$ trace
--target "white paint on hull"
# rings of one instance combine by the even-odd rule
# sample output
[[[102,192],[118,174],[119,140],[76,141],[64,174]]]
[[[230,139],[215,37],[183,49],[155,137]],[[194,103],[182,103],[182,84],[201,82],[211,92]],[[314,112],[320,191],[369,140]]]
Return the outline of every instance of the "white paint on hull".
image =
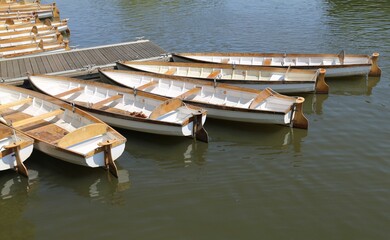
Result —
[[[78,165],[85,166],[93,168],[100,167],[105,167],[104,160],[104,152],[100,152],[92,156],[87,158],[82,155],[69,152],[60,149],[52,145],[41,142],[35,142],[34,147],[38,150],[43,152],[50,156],[63,161]],[[119,145],[112,148],[111,151],[113,161],[120,157],[123,152],[125,148],[125,142]],[[73,148],[69,148],[70,150]]]
[[[15,155],[15,153],[10,153],[12,154],[9,154],[0,158],[0,170],[3,170],[12,169],[17,166]],[[20,149],[20,157],[22,162],[24,162],[32,154],[33,148],[33,144],[32,144]],[[0,146],[4,146],[6,145],[11,144],[11,142],[7,140],[7,141],[0,140]]]

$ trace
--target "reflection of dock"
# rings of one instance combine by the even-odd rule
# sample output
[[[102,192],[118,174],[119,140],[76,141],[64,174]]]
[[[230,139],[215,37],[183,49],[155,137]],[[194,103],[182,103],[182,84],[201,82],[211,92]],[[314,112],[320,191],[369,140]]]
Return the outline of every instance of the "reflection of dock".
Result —
[[[1,82],[12,84],[22,84],[27,78],[27,74],[50,74],[57,75],[80,76],[89,75],[97,72],[97,68],[108,67],[114,67],[117,60],[127,60],[150,59],[156,58],[166,53],[162,48],[147,40],[142,40],[138,41],[109,45],[81,49],[77,49],[63,52],[54,52],[9,59],[0,59],[0,68]]]

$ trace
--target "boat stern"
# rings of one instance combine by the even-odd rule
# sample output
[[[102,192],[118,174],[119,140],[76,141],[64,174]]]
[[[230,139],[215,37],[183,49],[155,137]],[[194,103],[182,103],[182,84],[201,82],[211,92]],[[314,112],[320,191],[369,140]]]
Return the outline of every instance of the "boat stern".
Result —
[[[380,77],[381,75],[381,70],[378,65],[378,63],[379,53],[375,52],[377,53],[373,53],[370,59],[371,59],[371,68],[369,73],[368,76],[373,77]]]
[[[293,106],[294,113],[293,114],[293,118],[291,122],[291,124],[293,128],[308,129],[308,121],[303,112],[303,102],[306,100],[302,97],[297,97],[295,104]]]
[[[325,81],[325,76],[326,70],[322,68],[320,69],[319,70],[316,78],[315,92],[318,93],[324,94],[329,92],[329,87]]]

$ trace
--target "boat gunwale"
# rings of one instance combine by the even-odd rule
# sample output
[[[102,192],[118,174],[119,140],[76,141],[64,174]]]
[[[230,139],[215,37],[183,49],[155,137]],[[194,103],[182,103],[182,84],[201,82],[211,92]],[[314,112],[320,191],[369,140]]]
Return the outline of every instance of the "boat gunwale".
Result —
[[[179,81],[184,80],[184,82],[198,83],[199,84],[213,87],[213,84],[208,82],[205,83],[202,81],[197,80],[193,81],[186,81],[191,79],[186,78],[174,76],[169,76],[158,74],[146,72],[142,72],[121,70],[100,70],[99,72],[116,84],[127,88],[132,89],[133,88],[126,85],[116,81],[104,74],[104,72],[120,72],[128,74],[140,74],[163,79],[165,78]],[[210,103],[206,103],[195,101],[183,99],[183,101],[192,105],[195,105],[199,107],[206,106],[209,108],[227,110],[237,112],[249,112],[256,113],[260,112],[265,113],[285,115],[287,113],[292,110],[280,111],[281,112],[276,111],[256,109],[245,108],[241,108],[232,106],[228,106],[218,105]],[[297,100],[297,98],[280,94],[268,88],[261,90],[251,89],[234,86],[223,84],[224,85],[220,88],[224,88],[235,91],[239,91],[257,94],[259,94],[263,91],[271,91],[272,95],[281,98],[289,99],[293,100],[293,99]],[[154,95],[166,97],[165,96],[158,94]],[[139,91],[147,92],[143,90],[139,90]],[[154,94],[153,92],[149,94]],[[290,104],[293,105],[294,103]],[[221,86],[217,85],[219,87]]]
[[[115,116],[120,119],[127,120],[150,123],[161,125],[174,126],[179,126],[183,127],[189,124],[192,120],[193,116],[186,118],[182,123],[162,121],[148,118],[144,118],[122,114],[117,112],[112,112],[87,106],[82,102],[78,101],[71,101],[64,99],[56,98],[69,103],[73,103],[87,112],[91,112],[102,115],[107,116]],[[134,95],[134,90],[129,88],[125,88],[104,83],[90,81],[87,83],[83,80],[58,76],[55,76],[56,79],[59,79],[59,81],[66,81],[75,83],[86,86],[91,85],[97,88],[101,88],[116,91],[120,94],[122,93],[132,95]],[[145,91],[136,90],[137,94],[143,97],[148,98],[159,101],[161,101],[161,104],[171,99],[160,95],[153,94]],[[207,111],[195,106],[185,104],[185,106],[190,109],[194,111],[200,111],[203,117],[207,115]],[[33,87],[42,92],[49,95],[55,97],[45,91],[44,91],[35,84],[33,80],[29,76],[29,80]],[[51,77],[53,76],[37,75],[31,75],[34,77]],[[184,105],[182,103],[182,108]]]
[[[197,63],[177,62],[143,61],[118,61],[119,64],[126,66],[130,68],[131,67],[125,64],[139,65],[143,65],[154,66],[154,65],[167,66],[188,67],[189,64],[191,67],[200,68],[209,68],[232,69],[232,64],[210,63],[201,63],[195,62]],[[239,65],[234,65],[234,70],[249,70],[258,71],[277,72],[284,73],[286,72],[286,68],[281,67],[261,66]],[[311,74],[315,75],[317,69],[313,70],[295,69],[293,68],[289,70],[289,73],[298,73],[310,75]],[[248,81],[246,80],[238,80],[241,81]],[[201,79],[207,79],[206,77]],[[259,82],[259,80],[256,81]]]
[[[27,135],[16,129],[15,130],[15,134],[17,138],[22,140],[19,146],[22,149],[34,144],[34,139]],[[8,130],[10,134],[6,134],[9,136],[5,138],[8,138],[14,134],[12,131],[12,127],[6,125],[2,123],[0,123],[0,129],[2,128]],[[2,149],[0,152],[0,158],[1,158],[8,155],[12,153],[14,151],[11,149]],[[18,142],[17,140],[16,142]]]
[[[4,84],[0,84],[0,89],[7,89],[16,92],[22,93],[34,98],[40,99],[42,101],[50,102],[50,103],[59,107],[59,109],[65,109],[71,111],[80,116],[89,120],[93,123],[104,123],[107,127],[107,132],[112,134],[116,140],[112,145],[113,148],[122,144],[126,143],[126,138],[124,137],[118,132],[113,128],[99,119],[78,108],[74,108],[69,104],[58,99],[47,95],[30,90],[19,87]],[[82,154],[69,149],[63,148],[58,147],[55,143],[52,143],[46,140],[33,136],[27,132],[22,131],[23,128],[15,128],[19,131],[26,135],[35,140],[33,144],[37,144],[40,142],[44,143],[57,149],[58,150],[71,153],[75,155],[79,156],[83,158],[90,157],[92,153],[95,154],[105,150],[101,147],[96,148],[86,154]]]

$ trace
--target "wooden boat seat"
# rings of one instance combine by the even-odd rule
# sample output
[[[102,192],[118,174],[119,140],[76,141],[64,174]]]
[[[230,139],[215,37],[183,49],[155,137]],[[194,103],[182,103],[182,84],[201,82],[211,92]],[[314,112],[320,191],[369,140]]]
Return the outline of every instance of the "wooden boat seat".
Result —
[[[159,83],[155,81],[153,81],[148,83],[147,83],[136,88],[138,90],[144,90],[148,88],[157,84]]]
[[[179,99],[178,98],[174,98],[166,101],[161,104],[152,111],[149,117],[149,118],[154,120],[161,116],[178,108],[182,106],[183,102]]]
[[[16,106],[21,105],[28,103],[31,103],[32,102],[32,98],[27,98],[23,99],[16,101],[4,104],[1,104],[0,107],[0,111],[3,110],[8,109],[8,108]]]
[[[2,127],[4,126],[0,125],[0,139],[3,139],[8,137],[13,134],[10,128]]]
[[[69,133],[63,137],[57,142],[57,146],[61,148],[67,148],[75,144],[80,143],[97,136],[105,134],[107,131],[107,125],[106,125],[102,123],[94,123],[82,127],[75,130]]]
[[[256,97],[249,106],[248,108],[251,109],[255,109],[259,104],[272,95],[272,93],[266,90],[264,90],[260,92]]]
[[[200,87],[197,87],[193,88],[183,93],[176,97],[176,98],[183,99],[188,98],[188,97],[197,93],[201,91],[203,89]]]
[[[43,121],[40,121],[36,123],[27,127],[23,127],[23,131],[36,138],[41,139],[48,142],[53,144],[54,143],[58,142],[62,137],[69,133],[67,130],[56,125],[55,124]]]
[[[222,72],[220,70],[216,70],[212,72],[206,77],[209,78],[215,78]]]
[[[100,101],[93,104],[92,107],[93,108],[101,108],[104,104],[112,102],[118,99],[124,98],[122,94],[118,94],[116,95],[115,95]]]
[[[78,88],[74,88],[64,92],[54,95],[55,97],[59,98],[72,94],[77,92],[85,90],[84,89],[84,87],[76,87]]]
[[[62,114],[65,111],[61,109],[56,109],[56,110],[49,112],[36,116],[31,117],[26,119],[20,120],[16,122],[13,122],[12,125],[13,127],[17,128],[21,126],[33,123],[44,119]]]
[[[172,75],[176,73],[177,69],[178,68],[172,68],[168,70],[163,74],[169,75]]]

